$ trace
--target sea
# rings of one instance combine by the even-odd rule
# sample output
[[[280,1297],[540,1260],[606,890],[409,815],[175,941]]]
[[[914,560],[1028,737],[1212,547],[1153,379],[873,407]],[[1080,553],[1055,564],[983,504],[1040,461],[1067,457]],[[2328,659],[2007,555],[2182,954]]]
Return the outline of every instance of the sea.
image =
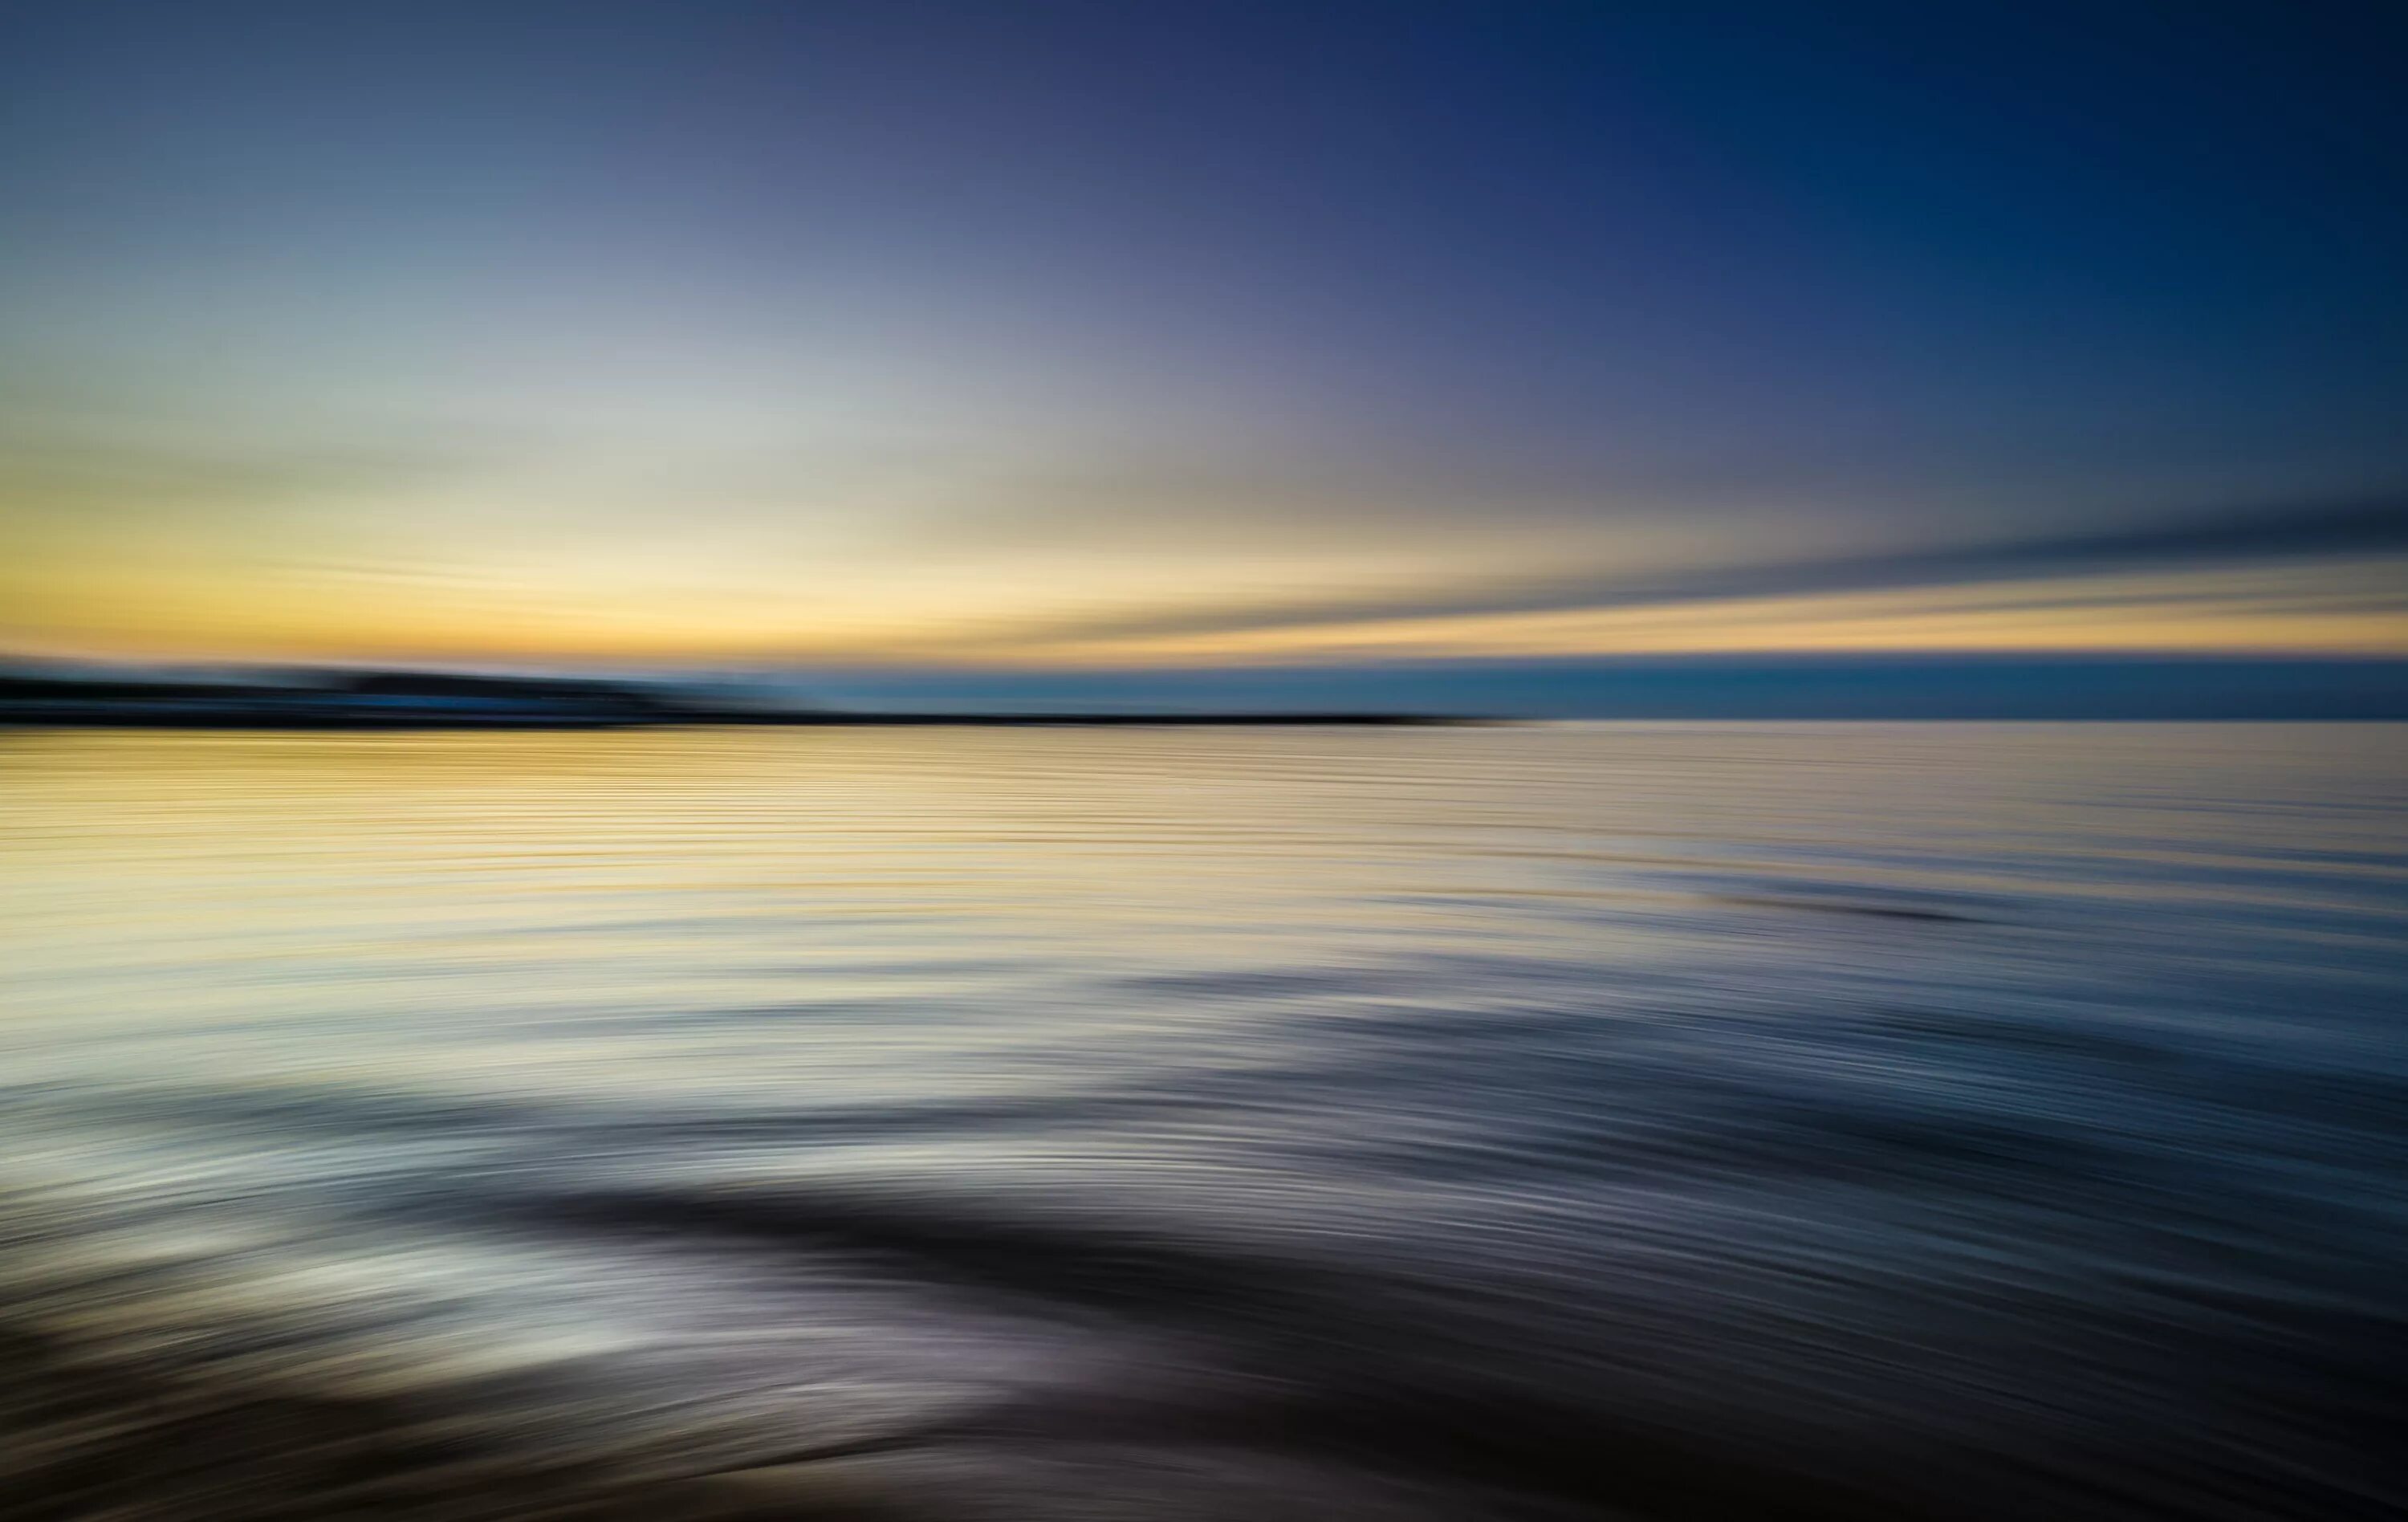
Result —
[[[1525,1519],[2394,1518],[2408,1511],[2408,725],[1608,723],[1377,728],[845,728],[319,734],[22,730],[0,734],[0,1518],[147,1522],[323,1517],[1337,1522]]]

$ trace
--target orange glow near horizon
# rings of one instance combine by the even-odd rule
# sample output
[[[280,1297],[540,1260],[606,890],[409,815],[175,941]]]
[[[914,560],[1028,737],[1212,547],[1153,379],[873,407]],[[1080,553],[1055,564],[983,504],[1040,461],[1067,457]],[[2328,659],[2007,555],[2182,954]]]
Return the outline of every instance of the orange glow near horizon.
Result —
[[[2118,651],[2408,654],[2408,610],[2395,602],[2408,568],[2395,559],[2156,570],[1951,584],[1465,611],[1434,551],[1352,566],[1335,559],[1286,567],[1279,576],[1239,555],[1026,558],[999,567],[905,564],[902,554],[860,555],[851,564],[781,568],[597,553],[469,572],[207,561],[167,541],[114,561],[19,553],[1,572],[0,650],[26,655],[155,660],[517,663],[538,665],[821,662],[1062,668],[1643,653]],[[1299,616],[1287,601],[1307,589],[1329,597],[1329,606]]]

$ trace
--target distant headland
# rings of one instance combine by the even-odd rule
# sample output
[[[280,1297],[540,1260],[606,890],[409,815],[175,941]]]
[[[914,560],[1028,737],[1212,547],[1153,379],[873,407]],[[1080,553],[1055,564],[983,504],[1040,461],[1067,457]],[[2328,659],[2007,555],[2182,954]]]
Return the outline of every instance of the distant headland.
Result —
[[[1456,722],[1439,715],[1361,711],[902,711],[838,710],[717,695],[666,682],[418,671],[308,669],[230,677],[0,669],[0,725],[321,730],[585,728],[680,725],[1402,725]]]

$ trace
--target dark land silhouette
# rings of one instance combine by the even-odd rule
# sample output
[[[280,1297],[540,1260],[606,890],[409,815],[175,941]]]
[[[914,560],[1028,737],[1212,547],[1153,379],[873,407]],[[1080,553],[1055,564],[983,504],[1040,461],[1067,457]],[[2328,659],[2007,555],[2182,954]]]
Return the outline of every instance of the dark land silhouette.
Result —
[[[1448,722],[1437,715],[1350,711],[1026,711],[983,712],[851,711],[715,696],[669,685],[611,680],[376,670],[290,673],[278,679],[203,680],[46,672],[0,674],[0,725],[59,726],[321,729],[585,728],[686,725],[1400,725]]]

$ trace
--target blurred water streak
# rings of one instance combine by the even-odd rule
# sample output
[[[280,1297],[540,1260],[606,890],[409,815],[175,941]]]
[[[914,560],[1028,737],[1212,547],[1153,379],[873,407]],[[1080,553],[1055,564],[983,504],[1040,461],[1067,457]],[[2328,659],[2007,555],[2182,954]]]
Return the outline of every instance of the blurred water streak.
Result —
[[[25,732],[0,738],[0,1516],[2387,1516],[2408,1501],[2390,1443],[2408,1407],[2408,728],[2394,725],[1610,725],[1388,731],[729,731],[295,736]]]

